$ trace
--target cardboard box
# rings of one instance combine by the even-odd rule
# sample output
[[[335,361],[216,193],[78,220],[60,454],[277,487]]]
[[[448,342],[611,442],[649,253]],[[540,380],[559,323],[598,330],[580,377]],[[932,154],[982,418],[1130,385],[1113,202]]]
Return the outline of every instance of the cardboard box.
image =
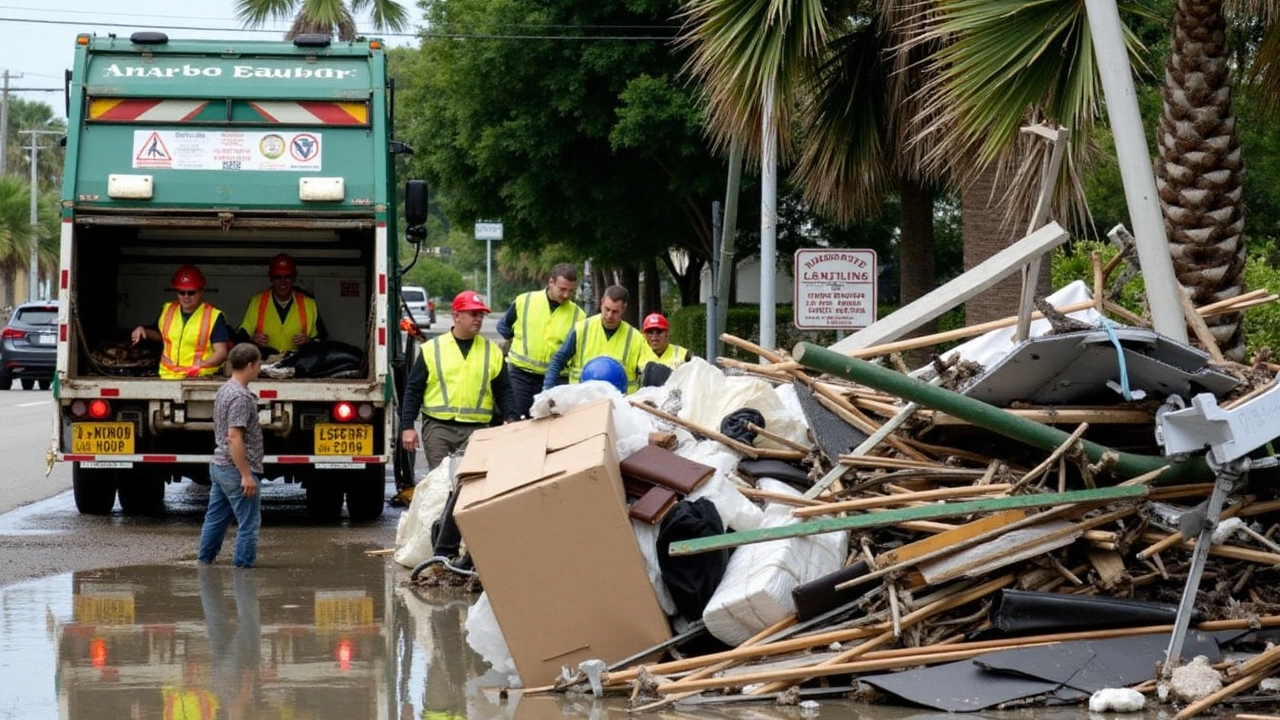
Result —
[[[564,415],[482,430],[473,434],[457,473],[461,483],[454,516],[474,561],[525,687],[552,684],[563,665],[574,667],[583,660],[595,658],[611,663],[669,639],[671,629],[650,584],[628,515],[615,446],[611,403],[605,400],[575,408]]]

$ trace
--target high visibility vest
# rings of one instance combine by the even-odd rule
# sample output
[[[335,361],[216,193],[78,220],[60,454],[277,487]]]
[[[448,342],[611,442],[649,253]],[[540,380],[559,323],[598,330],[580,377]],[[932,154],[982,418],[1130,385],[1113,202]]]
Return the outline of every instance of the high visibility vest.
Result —
[[[162,695],[164,703],[163,712],[163,720],[214,720],[220,705],[217,696],[207,690],[191,689],[184,689],[166,684],[162,689]]]
[[[183,322],[179,302],[168,302],[162,309],[159,324],[159,331],[164,344],[159,370],[160,377],[166,379],[186,378],[188,369],[194,366],[197,361],[205,361],[216,352],[210,338],[212,329],[218,317],[222,315],[221,311],[206,303],[196,308],[187,320]],[[218,367],[205,367],[198,372],[201,377],[212,376],[218,372]]]
[[[298,347],[293,341],[294,335],[303,334],[312,339],[318,336],[316,325],[318,312],[315,300],[300,292],[294,290],[293,299],[282,323],[272,301],[272,291],[269,289],[250,298],[241,327],[246,330],[252,329],[251,334],[265,333],[268,337],[268,346],[285,353]]]
[[[661,355],[654,353],[650,347],[645,362],[656,362],[674,369],[683,364],[688,356],[688,352],[685,348],[673,343],[669,343],[665,352]]]
[[[646,353],[652,354],[641,334],[623,320],[611,337],[606,338],[601,315],[597,314],[578,323],[574,327],[576,338],[576,350],[570,361],[570,383],[580,382],[582,369],[586,362],[601,355],[611,357],[619,361],[626,373],[629,394],[639,388],[639,370]]]
[[[518,324],[513,328],[514,336],[507,356],[514,367],[539,375],[545,374],[551,359],[559,349],[576,323],[583,319],[585,313],[577,304],[570,301],[560,304],[553,312],[545,290],[523,293],[514,300],[518,315]]]
[[[430,363],[427,384],[424,390],[422,414],[434,419],[474,423],[487,423],[493,418],[494,404],[491,383],[502,371],[502,353],[496,344],[481,336],[476,336],[470,351],[464,358],[454,335],[450,332],[434,338],[421,346],[423,363]]]

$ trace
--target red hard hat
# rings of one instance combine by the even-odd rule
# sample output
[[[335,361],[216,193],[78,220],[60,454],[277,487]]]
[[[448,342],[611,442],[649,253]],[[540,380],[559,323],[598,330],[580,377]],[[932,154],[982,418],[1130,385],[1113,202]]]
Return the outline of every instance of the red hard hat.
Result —
[[[291,256],[285,253],[280,253],[273,257],[269,264],[268,273],[269,277],[273,277],[277,275],[285,275],[296,276],[297,272],[295,263]]]
[[[646,331],[653,329],[669,330],[669,324],[667,319],[660,313],[651,313],[644,318],[642,325],[642,331]]]
[[[206,286],[206,281],[205,277],[198,267],[188,264],[180,267],[175,271],[171,283],[174,289],[179,290],[203,290]]]
[[[452,304],[452,312],[476,311],[491,312],[490,308],[486,306],[480,295],[474,291],[470,290],[464,290],[455,297]]]

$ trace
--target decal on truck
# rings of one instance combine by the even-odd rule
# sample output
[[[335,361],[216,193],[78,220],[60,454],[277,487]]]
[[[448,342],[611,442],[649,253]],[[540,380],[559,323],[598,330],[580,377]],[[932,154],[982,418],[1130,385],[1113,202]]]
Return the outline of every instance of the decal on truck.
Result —
[[[322,134],[313,132],[273,132],[134,130],[132,168],[182,170],[245,171],[320,171],[322,167]]]

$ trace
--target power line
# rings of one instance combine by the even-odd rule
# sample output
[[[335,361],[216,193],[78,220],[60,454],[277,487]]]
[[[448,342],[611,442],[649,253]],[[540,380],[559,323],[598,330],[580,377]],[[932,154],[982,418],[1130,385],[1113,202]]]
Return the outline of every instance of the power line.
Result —
[[[670,30],[672,25],[656,24],[620,25],[614,24],[602,25],[598,24],[502,23],[502,27],[545,29],[597,29],[620,30]],[[179,16],[112,12],[115,17],[140,17],[156,19],[171,19],[227,21],[226,17],[196,16]],[[50,11],[48,8],[27,7],[0,4],[0,9],[40,12]],[[58,9],[51,12],[58,14],[72,14],[100,16],[102,12],[86,10],[66,10]],[[280,26],[280,32],[286,31],[288,26]]]
[[[550,35],[524,34],[445,33],[426,31],[412,33],[398,32],[386,32],[376,33],[377,36],[434,39],[534,40],[581,41],[670,41],[678,38],[677,34],[659,36],[647,35]],[[138,25],[125,23],[110,23],[98,22],[88,23],[77,21],[0,17],[0,21],[53,25],[61,25],[126,28],[137,29]],[[281,30],[265,30],[242,28],[226,28],[153,24],[148,24],[147,27],[170,30],[188,30],[206,32],[235,32],[280,34]]]

